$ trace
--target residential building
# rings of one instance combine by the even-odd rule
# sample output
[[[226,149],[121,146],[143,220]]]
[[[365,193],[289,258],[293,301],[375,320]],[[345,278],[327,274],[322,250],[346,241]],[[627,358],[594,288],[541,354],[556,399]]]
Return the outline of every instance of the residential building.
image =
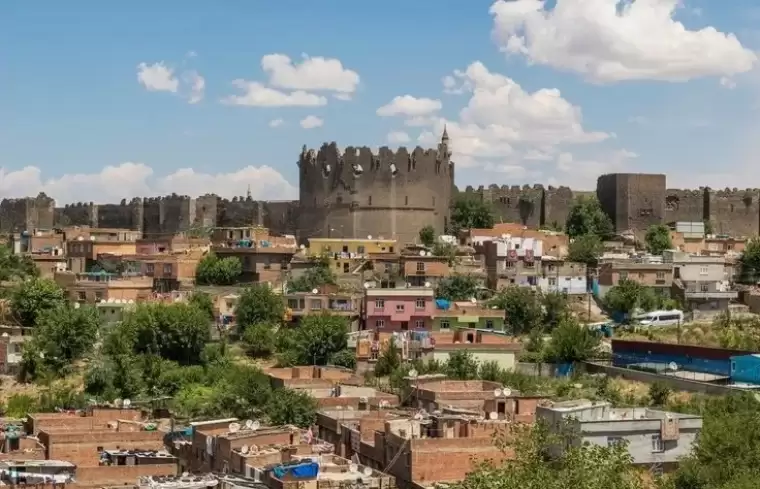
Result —
[[[657,469],[668,470],[677,464],[679,459],[690,454],[702,426],[702,418],[697,416],[657,410],[644,407],[626,408],[613,408],[610,403],[584,400],[576,400],[556,403],[550,406],[538,406],[536,413],[537,419],[542,420],[551,429],[558,430],[568,428],[574,442],[578,444],[586,443],[603,446],[625,443],[634,464],[649,466]]]
[[[182,234],[172,235],[173,236],[144,238],[136,240],[136,255],[154,255],[159,254],[182,253],[190,251],[200,251],[204,252],[210,249],[211,243],[209,238],[198,238],[188,237]]]
[[[439,307],[436,303],[436,308],[432,317],[433,321],[432,326],[433,331],[467,328],[501,331],[505,331],[505,311],[501,309],[496,309],[485,307],[477,303],[469,302],[456,302],[452,303],[445,303],[448,307],[444,309]]]
[[[382,289],[370,288],[365,290],[364,302],[362,311],[364,315],[364,329],[374,328],[380,330],[396,331],[430,329],[432,325],[432,317],[434,313],[434,289],[425,287],[410,287],[397,289]]]
[[[609,289],[619,284],[621,280],[632,280],[652,289],[658,294],[666,297],[670,296],[673,283],[673,263],[660,263],[644,261],[617,260],[600,264],[598,275],[599,294],[602,298]]]
[[[507,236],[502,238],[494,238],[481,243],[485,260],[485,265],[488,275],[488,287],[495,290],[512,285],[525,286],[536,286],[541,272],[540,264],[543,254],[543,242],[539,239]]]
[[[285,296],[287,311],[291,323],[297,324],[305,315],[327,313],[343,317],[348,320],[351,332],[359,329],[362,299],[359,295],[338,292],[335,287],[323,287],[317,293],[309,292],[289,292]],[[332,293],[330,289],[336,290]]]
[[[555,258],[550,256],[546,256],[541,258],[540,266],[541,270],[537,285],[542,292],[547,293],[553,292],[569,295],[579,295],[588,293],[589,289],[587,279],[587,266],[583,263],[571,262],[564,259]]]
[[[399,251],[397,241],[390,239],[374,239],[370,237],[366,239],[334,238],[309,238],[308,254],[313,257],[324,256],[330,261],[330,267],[337,276],[355,273],[356,269],[377,254],[386,255],[397,255]]]
[[[136,255],[136,241],[141,238],[141,232],[127,229],[91,228],[82,227],[80,228],[66,228],[66,252],[68,257],[83,260],[84,266],[81,271],[89,271],[99,255],[103,254],[110,255]],[[72,266],[73,270],[80,271],[77,267]]]
[[[71,300],[81,303],[95,303],[112,299],[139,301],[151,297],[153,288],[153,278],[141,276],[118,275],[105,272],[82,273],[62,272],[55,274],[54,278],[57,284],[65,289]]]
[[[728,309],[730,303],[738,298],[738,292],[731,289],[726,268],[726,263],[723,257],[698,256],[676,251],[664,251],[663,256],[664,262],[672,264],[674,271],[674,277],[672,291],[673,296],[679,299],[686,309],[702,316],[716,314]]]
[[[25,232],[11,236],[10,246],[15,254],[26,254],[32,259],[43,278],[52,278],[56,272],[64,271],[68,269],[68,265],[66,257],[66,241],[65,234],[59,230],[36,230],[32,232]]]
[[[33,329],[19,326],[0,326],[0,374],[8,375],[12,375],[17,373],[22,360],[23,344],[32,337]]]
[[[402,254],[399,260],[400,268],[404,281],[411,287],[435,287],[441,279],[448,277],[452,271],[449,265],[449,257],[432,256],[429,252],[419,251],[421,252],[410,254]]]
[[[385,473],[361,464],[355,464],[351,461],[333,454],[324,454],[319,457],[319,462],[314,461],[312,454],[307,453],[292,456],[288,462],[271,466],[256,468],[262,473],[261,480],[270,489],[297,489],[305,487],[317,489],[333,489],[341,487],[357,487],[361,486],[386,489],[395,489],[396,485],[393,477]]]
[[[569,244],[569,237],[563,233],[545,230],[539,230],[529,229],[525,226],[515,223],[497,223],[490,229],[475,229],[463,230],[459,237],[461,244],[472,246],[477,250],[479,246],[488,241],[493,241],[506,238],[517,238],[521,240],[529,238],[541,241],[543,245],[542,256],[551,256],[557,258],[563,258],[567,256]]]
[[[114,325],[120,323],[124,318],[127,313],[135,308],[136,304],[133,300],[114,299],[110,299],[101,301],[96,304],[96,309],[101,319],[102,324],[107,325]]]
[[[64,488],[68,485],[72,487],[81,487],[76,478],[76,466],[68,461],[50,460],[1,460],[0,465],[0,485],[18,488],[27,486],[36,488],[51,482],[57,487]]]
[[[250,241],[241,241],[230,246],[220,247],[213,247],[213,252],[220,258],[236,257],[242,262],[242,274],[239,282],[257,282],[275,284],[282,284],[286,279],[291,259],[296,252],[296,247],[279,247],[261,246]]]
[[[269,377],[273,389],[286,388],[329,388],[333,387],[337,384],[348,384],[363,385],[362,379],[354,374],[352,370],[340,367],[324,366],[298,366],[300,367],[278,368],[269,368],[265,372]]]

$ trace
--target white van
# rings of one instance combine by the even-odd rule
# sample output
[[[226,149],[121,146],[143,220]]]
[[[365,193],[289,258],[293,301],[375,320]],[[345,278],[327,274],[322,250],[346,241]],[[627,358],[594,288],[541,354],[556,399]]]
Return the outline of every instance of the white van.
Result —
[[[671,310],[667,311],[661,310],[659,311],[654,311],[636,316],[634,318],[635,322],[642,326],[662,326],[677,325],[683,323],[684,313],[680,310]]]

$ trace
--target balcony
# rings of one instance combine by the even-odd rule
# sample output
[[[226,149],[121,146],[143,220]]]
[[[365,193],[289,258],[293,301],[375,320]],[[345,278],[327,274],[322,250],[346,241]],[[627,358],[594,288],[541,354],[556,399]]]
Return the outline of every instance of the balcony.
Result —
[[[686,299],[693,299],[714,300],[721,299],[734,300],[738,298],[738,291],[709,291],[705,292],[701,291],[685,291],[684,295]]]
[[[667,281],[664,279],[656,279],[655,281],[655,285],[661,285],[659,286],[666,285]]]

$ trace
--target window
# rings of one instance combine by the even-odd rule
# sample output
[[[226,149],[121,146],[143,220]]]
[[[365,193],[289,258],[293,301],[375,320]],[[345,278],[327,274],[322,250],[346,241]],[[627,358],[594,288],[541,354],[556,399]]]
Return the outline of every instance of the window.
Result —
[[[392,246],[389,247],[389,252],[392,253],[394,252],[394,247]]]
[[[386,263],[384,264],[385,272],[388,273],[392,272],[392,264],[390,263]]]
[[[360,254],[364,254],[365,252],[365,246],[358,246],[357,249],[357,253]]]
[[[103,292],[101,291],[96,291],[95,294],[95,300],[98,301],[99,301],[103,300]]]
[[[607,446],[609,447],[613,447],[623,445],[625,442],[624,438],[620,437],[608,437],[607,440]]]
[[[450,325],[449,320],[448,320],[445,319],[440,321],[440,329],[449,329],[450,327]]]
[[[492,320],[486,320],[486,328],[489,329],[493,329],[494,327],[494,321]]]
[[[417,298],[415,303],[416,309],[420,310],[424,310],[425,308],[425,299],[423,298]]]
[[[417,262],[416,264],[416,268],[417,272],[424,272],[425,270],[425,263],[423,262]]]
[[[701,292],[709,292],[709,284],[707,283],[701,283],[700,286]]]
[[[20,439],[17,435],[16,437],[8,439],[9,443],[9,451],[16,451],[20,449]]]
[[[409,201],[409,200],[408,196],[405,196],[405,205],[408,205]]]
[[[656,274],[656,279],[660,280],[664,280],[665,278],[665,272],[661,271],[658,271]]]
[[[404,312],[405,308],[405,305],[403,304],[397,304],[396,307],[396,311],[397,313]]]
[[[425,327],[425,321],[423,320],[416,320],[415,323],[415,328],[418,329],[424,329]]]
[[[171,275],[172,273],[173,268],[172,264],[164,264],[163,269],[163,274],[166,275]]]
[[[380,319],[379,319],[375,321],[375,327],[378,328],[384,328],[384,320]]]
[[[702,267],[700,267],[700,275],[707,275],[708,273],[708,267],[704,266]]]
[[[371,206],[372,204],[372,196],[369,196],[368,199],[368,205]]]
[[[663,452],[664,450],[664,444],[662,439],[660,435],[656,434],[657,435],[652,435],[652,452]]]
[[[79,291],[77,294],[77,300],[81,302],[86,301],[86,295],[84,291]]]
[[[153,263],[149,263],[146,267],[146,274],[151,275],[154,273],[154,265]]]
[[[549,286],[555,286],[557,285],[556,278],[554,277],[549,277],[548,280]]]
[[[628,276],[628,272],[626,271],[620,271],[619,274],[619,280],[627,280]]]
[[[375,302],[375,309],[384,309],[384,299],[376,299]]]
[[[313,310],[321,310],[322,308],[322,300],[320,299],[311,299],[310,302],[310,309]]]
[[[299,304],[300,301],[297,299],[288,299],[287,302],[288,308],[295,310],[296,310],[300,309]]]

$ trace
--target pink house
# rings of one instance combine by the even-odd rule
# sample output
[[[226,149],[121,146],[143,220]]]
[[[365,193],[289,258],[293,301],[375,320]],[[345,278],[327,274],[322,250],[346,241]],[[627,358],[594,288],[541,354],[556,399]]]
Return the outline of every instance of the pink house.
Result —
[[[432,329],[432,316],[434,312],[434,293],[432,288],[411,287],[395,289],[366,289],[364,298],[365,324],[365,329],[375,329],[389,331],[404,330]]]

